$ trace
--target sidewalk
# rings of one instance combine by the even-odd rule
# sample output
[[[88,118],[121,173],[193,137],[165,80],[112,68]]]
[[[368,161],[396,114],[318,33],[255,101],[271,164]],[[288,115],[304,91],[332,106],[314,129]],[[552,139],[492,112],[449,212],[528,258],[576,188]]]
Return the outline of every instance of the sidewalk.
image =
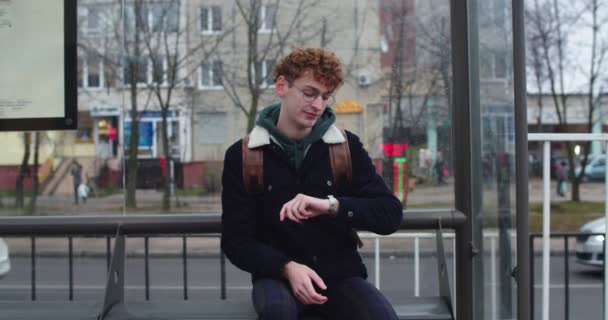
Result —
[[[124,194],[116,194],[104,197],[90,198],[86,204],[73,205],[71,195],[39,196],[38,205],[45,210],[38,214],[51,215],[111,215],[159,213],[162,193],[154,190],[141,190],[137,192],[138,210],[124,210]],[[452,207],[454,200],[453,184],[449,183],[438,186],[426,186],[417,188],[408,194],[408,203],[414,207],[447,208]],[[196,196],[180,197],[181,206],[177,208],[173,206],[170,213],[195,213],[200,214],[221,212],[221,200],[218,194],[207,196]],[[105,256],[106,249],[105,240],[89,238],[75,238],[74,243],[74,256]],[[157,238],[150,240],[150,254],[159,256],[176,255],[181,254],[182,246],[181,238]],[[194,255],[219,255],[219,240],[215,238],[190,238],[188,242],[188,252]],[[37,241],[38,254],[48,256],[67,255],[68,239],[45,238]],[[400,255],[413,253],[414,239],[382,239],[382,254]],[[586,183],[581,185],[581,197],[586,201],[604,201],[604,183]],[[31,248],[30,240],[26,238],[6,238],[12,255],[29,255]],[[532,179],[529,185],[529,202],[542,202],[542,179]],[[143,239],[128,239],[127,249],[128,255],[141,255],[144,251]],[[432,253],[436,250],[434,238],[430,240],[420,240],[420,252]],[[373,254],[374,246],[373,239],[363,239],[366,244],[362,250],[364,254]],[[490,202],[497,192],[490,186],[484,186],[484,199]],[[555,192],[555,181],[552,181],[551,192],[551,201],[568,201],[569,197],[559,198]],[[563,251],[563,240],[554,239],[551,246],[557,252]],[[452,251],[451,241],[446,241],[445,246],[447,254]],[[536,251],[541,249],[542,241],[536,240]],[[570,239],[569,248],[574,248],[574,239]],[[511,196],[514,202],[515,190],[513,185]]]

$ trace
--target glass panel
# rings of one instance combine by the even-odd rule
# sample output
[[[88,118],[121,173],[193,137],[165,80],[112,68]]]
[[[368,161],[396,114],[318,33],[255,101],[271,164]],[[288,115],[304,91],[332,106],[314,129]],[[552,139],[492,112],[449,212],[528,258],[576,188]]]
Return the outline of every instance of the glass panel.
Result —
[[[478,25],[472,29],[473,51],[479,52],[479,61],[470,61],[478,67],[479,73],[470,76],[479,78],[479,101],[472,101],[473,113],[479,113],[480,124],[472,124],[472,129],[479,125],[481,145],[480,159],[473,159],[475,164],[478,160],[481,165],[481,212],[473,217],[474,239],[476,247],[482,252],[475,267],[480,270],[476,275],[474,289],[478,304],[475,309],[475,319],[514,319],[516,312],[516,286],[510,274],[516,263],[515,200],[515,143],[512,50],[510,1],[504,0],[480,1],[470,2],[478,4],[478,11],[472,13],[478,17],[470,16],[468,21],[478,21]]]
[[[214,6],[212,7],[213,11],[213,20],[212,18],[213,24],[213,31],[221,31],[222,27],[222,12],[221,7],[217,6]]]
[[[195,0],[79,0],[78,6],[84,8],[95,6],[78,24],[78,44],[84,54],[78,59],[79,89],[78,96],[79,130],[60,132],[0,133],[5,150],[0,158],[0,210],[1,214],[70,215],[89,214],[112,215],[174,213],[220,214],[221,175],[225,150],[252,130],[253,120],[263,108],[279,101],[273,86],[272,71],[279,60],[295,47],[324,47],[336,53],[344,66],[345,82],[335,94],[336,125],[358,135],[378,172],[407,208],[454,208],[452,125],[452,91],[449,0],[289,1],[253,1],[259,7],[250,8],[249,1]],[[399,285],[399,289],[386,291],[392,301],[413,294],[410,287]],[[508,118],[500,125],[498,117],[488,117],[488,130],[512,125]],[[87,201],[77,192],[80,183],[88,187]],[[100,274],[104,274],[105,261],[94,260]],[[39,194],[30,212],[26,204]],[[33,162],[36,149],[38,153],[38,172]],[[258,37],[255,46],[247,40],[252,36]],[[168,286],[171,297],[179,296]],[[257,25],[245,23],[260,18]],[[40,190],[34,193],[36,177]],[[210,28],[218,33],[202,33]],[[104,286],[103,280],[91,286]]]
[[[237,10],[236,2],[180,1],[138,1],[126,4],[127,31],[124,35],[127,59],[119,78],[114,70],[121,64],[101,65],[108,70],[109,95],[122,98],[116,129],[123,129],[118,134],[125,153],[122,172],[129,172],[129,160],[135,169],[137,161],[130,158],[154,159],[166,153],[162,146],[161,108],[168,108],[168,121],[178,123],[179,133],[172,140],[181,151],[170,154],[178,154],[185,167],[199,163],[219,163],[228,145],[247,131],[247,114],[239,111],[250,107],[232,109],[234,103],[243,103],[255,95],[258,102],[254,115],[265,105],[277,100],[272,91],[267,89],[273,82],[272,73],[275,63],[285,52],[279,48],[307,45],[316,46],[321,43],[338,53],[349,73],[355,75],[355,82],[348,81],[336,95],[337,124],[361,136],[379,171],[407,207],[453,207],[451,126],[451,78],[449,14],[449,1],[434,0],[427,2],[381,0],[364,4],[331,2],[319,7],[319,15],[304,14],[303,7],[310,11],[312,2],[304,0],[301,7],[288,3],[277,5],[259,2],[258,11]],[[113,61],[120,57],[120,14],[121,2],[117,1],[106,11],[115,15],[104,40],[86,36],[83,40],[91,48],[104,47],[101,57]],[[223,139],[210,138],[207,144],[206,134],[194,135],[202,139],[194,144],[189,137],[194,129],[186,119],[193,113],[199,114],[198,119],[206,115],[223,114],[213,130],[220,130],[215,135]],[[259,38],[259,49],[251,51],[247,47],[246,26],[240,21],[257,16],[260,28],[276,34]],[[350,18],[336,21],[334,26],[326,25],[322,12],[338,12],[348,12]],[[211,38],[197,33],[199,28],[203,30],[230,30],[235,34],[224,37]],[[153,84],[162,81],[169,87],[173,81],[176,86],[169,97],[166,91],[156,93]],[[132,124],[137,120],[139,128],[135,148],[129,148]],[[244,64],[250,51],[257,64],[249,72]],[[158,32],[180,29],[160,44]],[[179,53],[173,65],[159,59],[147,58],[174,56],[175,51]],[[86,99],[82,106],[107,108],[103,103],[96,105],[93,99]],[[222,12],[235,12],[234,20],[222,21]],[[207,90],[181,90],[196,82]],[[95,143],[106,143],[105,135],[96,134]],[[248,77],[255,80],[253,86],[244,85]],[[311,26],[290,31],[295,20],[297,26]],[[491,70],[496,70],[494,59],[490,59]],[[195,28],[188,28],[187,21],[193,21]],[[209,132],[208,125],[200,127],[203,132]],[[167,75],[175,74],[175,80],[169,81]],[[183,27],[170,21],[184,21]],[[230,90],[214,90],[222,87],[234,88]],[[136,77],[134,84],[129,83],[132,75]],[[365,23],[376,19],[378,25]],[[354,107],[349,107],[349,101],[354,99]],[[446,197],[434,197],[438,192]]]
[[[201,30],[204,31],[208,31],[209,29],[209,18],[208,7],[201,7],[200,12],[201,12],[200,19]]]
[[[214,61],[213,64],[212,75],[213,73],[213,86],[222,86],[223,69],[221,61]]]
[[[210,78],[211,70],[211,65],[208,63],[203,63],[201,67],[201,84],[202,86],[206,86],[208,87],[212,85],[211,82],[211,76]]]

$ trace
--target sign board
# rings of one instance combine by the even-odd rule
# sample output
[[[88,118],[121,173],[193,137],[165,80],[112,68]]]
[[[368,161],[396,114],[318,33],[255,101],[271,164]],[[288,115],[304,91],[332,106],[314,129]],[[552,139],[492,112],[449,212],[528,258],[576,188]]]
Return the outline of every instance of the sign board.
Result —
[[[77,128],[77,62],[76,58],[77,24],[77,0],[0,0],[0,85],[0,131],[64,130]]]

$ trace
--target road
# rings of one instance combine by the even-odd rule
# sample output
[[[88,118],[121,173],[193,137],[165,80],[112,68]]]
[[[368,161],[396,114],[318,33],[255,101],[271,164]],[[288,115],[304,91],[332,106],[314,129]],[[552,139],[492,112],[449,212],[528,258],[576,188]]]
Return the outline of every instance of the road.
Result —
[[[602,285],[603,281],[602,273],[593,268],[578,265],[572,257],[570,265],[570,319],[599,319],[601,314]],[[149,268],[150,287],[149,294],[151,300],[180,300],[184,298],[183,277],[183,266],[181,258],[151,257]],[[220,269],[219,258],[197,257],[188,259],[188,300],[209,300],[220,299]],[[404,297],[414,296],[414,259],[410,257],[389,257],[381,258],[381,289],[394,304]],[[36,271],[37,279],[37,300],[67,300],[69,296],[68,283],[68,264],[66,258],[38,258]],[[102,301],[105,278],[105,258],[74,258],[74,300]],[[30,258],[17,257],[12,260],[12,270],[4,279],[0,280],[0,300],[29,300],[31,292],[31,280]],[[564,320],[564,266],[562,257],[552,257],[551,282],[551,320]],[[126,300],[146,300],[145,285],[144,258],[128,258],[126,269]],[[228,263],[227,268],[227,299],[248,300],[251,288],[249,276]],[[433,257],[423,256],[420,260],[420,296],[436,295],[438,293],[436,268],[436,261]],[[541,319],[540,301],[541,303],[541,258],[537,256],[535,266],[535,319]],[[490,289],[485,294],[487,301],[485,309],[486,319],[494,319],[495,309],[491,303],[494,297],[499,304],[500,299]],[[373,259],[365,258],[370,274],[370,281],[373,281]],[[492,275],[487,266],[484,272],[488,289]],[[450,266],[450,278],[453,285],[453,277]],[[447,264],[452,265],[451,259]]]

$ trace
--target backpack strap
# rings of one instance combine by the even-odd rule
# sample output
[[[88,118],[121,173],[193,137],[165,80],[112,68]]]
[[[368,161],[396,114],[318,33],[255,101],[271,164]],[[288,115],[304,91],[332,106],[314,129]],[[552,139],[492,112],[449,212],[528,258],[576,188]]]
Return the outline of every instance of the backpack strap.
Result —
[[[352,163],[348,141],[345,131],[341,128],[340,133],[345,137],[345,143],[329,144],[330,160],[332,171],[336,184],[336,189],[339,190],[350,187],[352,183]]]
[[[342,128],[340,131],[345,139],[345,143],[333,144],[329,144],[330,160],[333,175],[336,182],[336,190],[343,190],[350,187],[352,184],[352,162],[348,140],[345,132]],[[351,236],[356,242],[359,248],[363,247],[363,243],[357,233],[355,229],[351,229]]]
[[[264,188],[263,173],[263,151],[261,147],[250,149],[248,146],[249,134],[242,139],[242,168],[244,188],[247,193],[258,193],[263,192]]]

